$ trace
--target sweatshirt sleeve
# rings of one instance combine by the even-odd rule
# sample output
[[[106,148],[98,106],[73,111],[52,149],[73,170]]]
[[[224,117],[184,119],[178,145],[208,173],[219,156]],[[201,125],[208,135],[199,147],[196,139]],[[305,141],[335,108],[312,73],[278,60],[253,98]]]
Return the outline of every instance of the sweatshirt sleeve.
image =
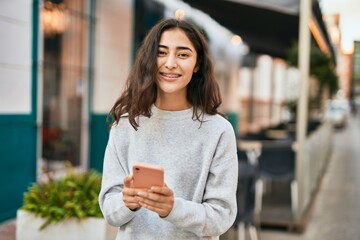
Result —
[[[114,226],[119,227],[127,223],[135,216],[136,212],[132,211],[126,207],[122,199],[123,180],[126,176],[130,174],[127,169],[124,159],[121,159],[127,154],[118,154],[118,151],[126,153],[125,146],[122,147],[120,143],[119,146],[115,146],[114,142],[115,134],[114,128],[110,132],[109,140],[105,152],[103,167],[102,183],[101,190],[99,196],[99,202],[100,208],[106,221],[110,224]],[[120,149],[115,149],[117,147]]]
[[[192,232],[201,237],[212,236],[219,236],[228,230],[232,225],[235,219],[237,211],[236,198],[236,193],[238,174],[236,147],[236,141],[233,129],[231,127],[221,135],[212,161],[207,179],[203,198],[201,203],[186,200],[179,198],[175,198],[173,209],[165,219],[179,227]]]

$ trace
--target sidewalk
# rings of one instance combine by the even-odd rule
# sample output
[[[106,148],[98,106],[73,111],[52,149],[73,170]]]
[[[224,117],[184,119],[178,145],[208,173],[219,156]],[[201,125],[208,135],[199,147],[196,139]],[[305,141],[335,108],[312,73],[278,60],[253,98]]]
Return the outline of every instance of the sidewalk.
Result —
[[[0,240],[16,240],[16,222],[15,220],[11,220],[1,224],[0,225]]]
[[[357,116],[350,119],[346,128],[341,130],[335,130],[334,135],[334,142],[332,155],[315,203],[314,210],[312,217],[305,232],[302,234],[278,230],[264,229],[260,229],[260,240],[360,240],[360,230],[358,224],[360,221],[360,173],[360,147],[360,114]]]

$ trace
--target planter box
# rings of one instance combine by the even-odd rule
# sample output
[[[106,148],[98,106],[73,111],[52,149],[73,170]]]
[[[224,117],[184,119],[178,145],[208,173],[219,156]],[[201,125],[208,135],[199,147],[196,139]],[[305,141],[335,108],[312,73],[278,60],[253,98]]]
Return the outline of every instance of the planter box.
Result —
[[[116,236],[117,232],[117,228],[113,227],[106,223],[105,219],[91,217],[80,221],[76,219],[70,219],[66,221],[48,225],[46,228],[41,231],[39,231],[40,226],[46,221],[42,218],[39,218],[30,212],[22,210],[17,210],[16,229],[16,239],[19,240],[65,240],[78,240],[82,239],[93,240],[114,240]]]

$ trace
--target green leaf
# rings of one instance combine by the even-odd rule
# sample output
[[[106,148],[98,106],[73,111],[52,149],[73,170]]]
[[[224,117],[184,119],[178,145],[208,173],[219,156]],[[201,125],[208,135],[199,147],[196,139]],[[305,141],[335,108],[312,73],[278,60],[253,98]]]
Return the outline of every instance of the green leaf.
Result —
[[[40,231],[48,226],[48,225],[72,218],[82,219],[91,216],[101,218],[103,217],[97,200],[101,185],[101,175],[94,170],[92,170],[76,175],[74,170],[68,169],[66,176],[56,181],[54,180],[47,182],[37,183],[33,183],[24,194],[24,200],[22,208],[23,209],[33,213],[37,216],[45,219],[44,224],[40,227]]]

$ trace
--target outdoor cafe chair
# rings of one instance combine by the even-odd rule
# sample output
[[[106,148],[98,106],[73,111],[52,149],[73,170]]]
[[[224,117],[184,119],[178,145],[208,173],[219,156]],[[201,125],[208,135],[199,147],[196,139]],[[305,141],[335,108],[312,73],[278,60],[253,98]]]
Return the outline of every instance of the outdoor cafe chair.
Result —
[[[293,141],[275,141],[270,143],[264,144],[262,145],[261,154],[258,158],[258,162],[259,178],[256,184],[256,199],[257,197],[256,203],[258,204],[255,208],[255,212],[260,213],[262,206],[262,201],[264,181],[278,181],[283,180],[290,181],[291,191],[291,209],[293,213],[296,213],[298,205],[297,202],[297,194],[298,190],[297,183],[295,177],[295,153],[292,147]]]

